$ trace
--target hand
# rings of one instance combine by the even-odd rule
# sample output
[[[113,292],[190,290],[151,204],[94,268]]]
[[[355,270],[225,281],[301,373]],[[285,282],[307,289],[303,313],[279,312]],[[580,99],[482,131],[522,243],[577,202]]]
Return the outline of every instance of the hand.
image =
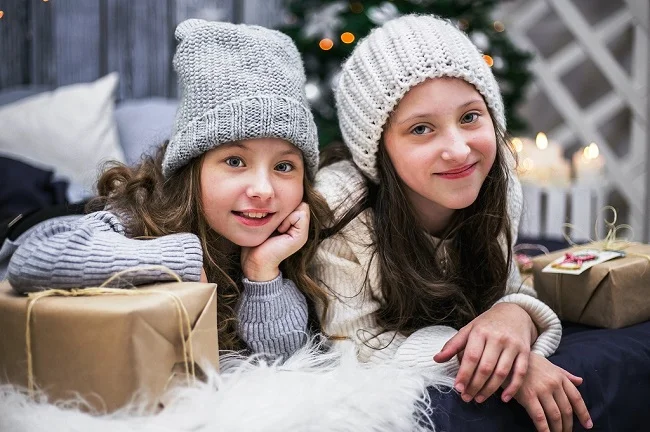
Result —
[[[581,424],[587,429],[591,429],[593,424],[583,399],[576,387],[582,383],[582,378],[575,376],[552,363],[542,356],[531,352],[528,372],[521,387],[514,397],[526,410],[535,424],[537,431],[573,431],[573,413],[575,413]]]
[[[527,371],[530,348],[537,335],[536,327],[528,313],[519,306],[512,303],[498,303],[464,327],[444,345],[441,351],[433,357],[436,362],[446,362],[455,355],[459,355],[460,366],[455,383],[456,390],[460,392],[463,400],[468,402],[475,398],[476,402],[481,403],[494,393],[509,376],[511,380],[501,396],[504,401],[509,400],[517,392],[523,381]]]
[[[245,277],[252,281],[266,281],[271,280],[278,276],[280,263],[303,247],[307,241],[310,221],[310,213],[308,204],[302,202],[295,210],[284,219],[277,229],[278,235],[270,237],[260,245],[252,248],[242,246],[241,259],[242,269]]]
[[[199,282],[203,283],[207,283],[208,281],[206,272],[204,267],[202,267],[201,273],[200,280]]]

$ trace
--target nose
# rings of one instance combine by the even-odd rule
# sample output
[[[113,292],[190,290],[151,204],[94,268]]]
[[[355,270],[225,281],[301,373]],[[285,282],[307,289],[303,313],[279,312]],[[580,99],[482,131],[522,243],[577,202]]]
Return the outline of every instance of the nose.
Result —
[[[465,161],[470,154],[471,150],[468,144],[468,140],[460,130],[454,129],[449,131],[447,140],[444,140],[448,143],[444,148],[441,155],[441,158],[446,161],[461,163]]]
[[[255,175],[251,176],[246,192],[248,197],[253,198],[257,198],[262,200],[266,200],[274,196],[274,188],[268,171],[263,169],[255,171]]]

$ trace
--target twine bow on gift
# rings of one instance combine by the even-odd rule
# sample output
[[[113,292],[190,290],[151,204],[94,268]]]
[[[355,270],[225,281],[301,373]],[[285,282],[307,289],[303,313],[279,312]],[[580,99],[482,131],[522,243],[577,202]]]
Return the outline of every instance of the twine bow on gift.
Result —
[[[36,302],[43,298],[56,296],[67,297],[87,297],[113,295],[123,295],[130,296],[154,294],[160,294],[168,296],[173,302],[179,317],[178,326],[182,343],[183,359],[188,385],[192,385],[196,377],[194,358],[191,340],[191,324],[188,312],[179,296],[173,292],[156,289],[128,289],[106,288],[107,285],[124,274],[135,271],[150,270],[159,270],[170,275],[178,282],[182,282],[181,278],[175,273],[166,267],[162,266],[132,267],[115,274],[98,287],[82,288],[76,288],[67,290],[59,289],[52,289],[28,294],[28,301],[26,317],[26,339],[27,377],[29,394],[33,396],[35,388],[33,366],[33,356],[31,346],[31,315]],[[185,335],[185,325],[188,329],[187,342]]]
[[[587,236],[590,241],[584,244],[578,244],[573,241],[567,231],[568,228],[574,231],[579,231],[573,224],[567,223],[563,223],[563,236],[569,245],[583,249],[595,249],[605,251],[623,252],[627,256],[635,256],[647,259],[650,263],[650,255],[637,253],[625,252],[625,249],[639,243],[631,241],[633,237],[633,228],[627,224],[616,225],[618,213],[614,207],[608,205],[603,208],[597,217],[594,227],[594,232],[597,239],[594,240]],[[599,219],[602,214],[602,221],[607,229],[607,233],[604,239],[599,239],[598,233]],[[619,238],[619,231],[629,230],[629,238]],[[612,212],[612,219],[608,221],[606,213],[608,210]]]

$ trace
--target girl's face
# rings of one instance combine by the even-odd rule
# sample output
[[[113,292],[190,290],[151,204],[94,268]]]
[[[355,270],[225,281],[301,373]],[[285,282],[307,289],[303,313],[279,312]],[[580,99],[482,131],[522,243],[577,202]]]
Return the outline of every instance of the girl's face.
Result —
[[[304,169],[302,154],[298,148],[284,140],[272,138],[261,138],[240,141],[219,146],[206,153],[201,166],[201,196],[204,213],[210,227],[228,240],[240,246],[253,247],[260,245],[273,234],[283,220],[302,202]]]
[[[495,160],[496,154],[496,135],[488,109],[481,95],[472,85],[461,79],[453,78],[436,78],[427,80],[409,90],[393,112],[385,129],[384,140],[385,149],[396,172],[406,186],[408,197],[419,217],[431,233],[439,233],[447,226],[455,210],[468,207],[475,201],[482,185]]]

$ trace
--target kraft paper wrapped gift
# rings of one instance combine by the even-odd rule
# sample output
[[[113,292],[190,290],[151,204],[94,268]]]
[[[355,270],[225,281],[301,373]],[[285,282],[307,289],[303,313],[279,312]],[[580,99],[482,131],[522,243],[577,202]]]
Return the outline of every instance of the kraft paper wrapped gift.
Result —
[[[541,272],[548,264],[561,257],[567,252],[574,252],[585,248],[572,248],[533,258],[534,286],[540,299],[550,306],[562,320],[598,327],[611,328],[619,328],[646,321],[650,318],[650,245],[644,244],[632,243],[623,249],[625,256],[597,264],[578,275],[547,273]]]
[[[53,296],[41,298],[33,304],[30,319],[31,347],[34,381],[36,388],[45,392],[51,401],[70,400],[79,395],[91,404],[91,409],[111,412],[134,400],[146,401],[153,409],[170,383],[175,371],[184,370],[186,355],[192,352],[195,364],[218,367],[216,299],[216,285],[199,283],[169,283],[135,288],[131,290],[149,289],[164,292],[151,292],[135,295],[120,294],[110,295],[66,297]],[[0,380],[27,388],[28,382],[26,344],[26,316],[29,298],[15,293],[8,282],[0,282]],[[186,310],[191,326],[191,351],[187,342],[184,357],[179,316],[179,304],[174,299],[179,299]],[[186,324],[184,330],[187,341],[189,329]]]

